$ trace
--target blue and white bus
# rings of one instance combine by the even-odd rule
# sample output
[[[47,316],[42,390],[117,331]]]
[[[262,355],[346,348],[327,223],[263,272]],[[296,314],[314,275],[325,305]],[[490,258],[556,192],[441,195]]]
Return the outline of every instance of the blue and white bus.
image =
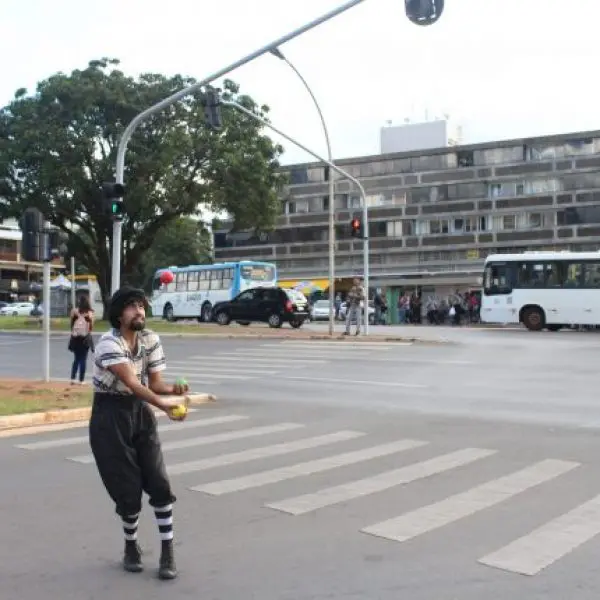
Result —
[[[203,265],[193,265],[181,267],[171,267],[158,269],[154,276],[151,300],[152,316],[160,316],[169,321],[194,318],[204,322],[210,321],[212,308],[215,303],[230,300],[244,290],[259,287],[273,287],[277,285],[277,270],[275,264],[255,261],[242,261]],[[173,282],[167,284],[161,283],[160,275],[165,271],[171,271],[174,276]]]

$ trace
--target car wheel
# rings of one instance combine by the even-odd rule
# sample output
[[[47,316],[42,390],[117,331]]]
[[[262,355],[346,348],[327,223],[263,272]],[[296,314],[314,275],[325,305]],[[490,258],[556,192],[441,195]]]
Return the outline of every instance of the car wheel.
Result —
[[[230,317],[225,311],[221,311],[217,314],[216,319],[218,324],[224,326],[229,325],[230,321]]]
[[[303,322],[302,320],[294,320],[290,322],[291,327],[295,328],[296,329],[300,328],[302,326]]]
[[[271,328],[277,328],[281,327],[282,323],[281,318],[278,314],[275,313],[270,315],[268,319],[268,323]]]

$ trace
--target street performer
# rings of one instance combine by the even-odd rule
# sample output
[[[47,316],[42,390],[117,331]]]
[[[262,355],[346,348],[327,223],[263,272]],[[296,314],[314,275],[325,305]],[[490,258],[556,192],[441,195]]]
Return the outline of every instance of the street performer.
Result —
[[[125,536],[123,567],[130,572],[142,571],[141,550],[137,541],[137,529],[142,506],[143,490],[149,497],[149,503],[154,509],[161,540],[161,551],[158,574],[161,579],[174,579],[177,575],[173,549],[173,528],[172,505],[176,500],[167,475],[158,434],[156,418],[150,405],[163,411],[173,420],[182,420],[185,416],[175,416],[170,412],[179,402],[160,395],[183,395],[189,388],[184,384],[169,385],[162,380],[161,373],[166,367],[166,361],[159,335],[145,328],[145,313],[149,305],[143,290],[123,286],[113,296],[110,302],[109,317],[112,329],[103,335],[96,346],[93,377],[94,396],[89,428],[89,436],[92,452],[102,481],[120,516]]]

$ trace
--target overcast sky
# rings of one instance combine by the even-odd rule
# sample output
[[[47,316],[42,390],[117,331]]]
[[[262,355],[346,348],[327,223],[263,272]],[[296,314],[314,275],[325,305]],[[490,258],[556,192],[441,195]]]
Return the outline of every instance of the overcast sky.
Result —
[[[600,19],[600,4],[595,0],[447,0],[442,20],[430,27],[416,27],[404,17],[403,0],[365,0],[361,4],[281,48],[309,82],[325,113],[336,158],[379,153],[379,129],[388,121],[398,125],[408,118],[417,121],[448,113],[452,121],[462,126],[464,143],[600,128],[600,105],[595,93],[597,76],[597,30]],[[56,72],[84,68],[90,60],[105,56],[120,58],[121,68],[132,75],[146,71],[183,74],[203,78],[338,5],[342,0],[116,0],[0,0],[0,51],[3,58],[0,85],[0,103],[7,104],[20,86],[33,92],[36,82]],[[290,68],[269,54],[229,75],[249,94],[272,107],[272,122],[318,152],[325,153],[324,135],[310,98]],[[310,156],[285,141],[284,164],[313,160]]]

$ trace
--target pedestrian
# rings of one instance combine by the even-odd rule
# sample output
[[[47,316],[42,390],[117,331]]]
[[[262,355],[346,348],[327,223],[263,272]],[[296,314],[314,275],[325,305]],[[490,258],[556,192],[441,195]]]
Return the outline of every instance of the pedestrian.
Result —
[[[176,500],[167,475],[157,428],[157,421],[151,406],[161,409],[173,420],[183,420],[184,416],[176,416],[170,412],[178,403],[177,399],[160,397],[167,394],[182,395],[188,390],[187,384],[170,385],[163,381],[161,373],[166,367],[166,359],[159,336],[145,327],[145,313],[148,303],[143,290],[123,287],[115,292],[110,301],[109,318],[112,328],[100,338],[96,348],[93,383],[94,389],[93,405],[89,426],[89,440],[99,474],[121,520],[125,537],[123,566],[126,571],[137,572],[142,570],[141,550],[137,540],[138,522],[142,507],[142,495],[145,491],[154,510],[161,541],[161,549],[158,574],[161,579],[174,579],[177,575],[173,549],[173,523],[172,508]]]
[[[88,297],[84,295],[79,298],[77,307],[72,309],[70,317],[71,323],[71,333],[68,348],[74,355],[71,371],[71,384],[74,385],[77,381],[77,374],[79,371],[79,383],[83,383],[85,376],[87,363],[87,359],[89,351],[94,349],[92,335],[94,319],[94,312],[90,305]]]
[[[365,294],[359,278],[354,278],[353,285],[347,296],[346,328],[344,334],[345,335],[349,335],[352,321],[356,321],[356,329],[355,336],[360,334],[362,316],[361,315],[361,304],[366,301],[365,298]]]

